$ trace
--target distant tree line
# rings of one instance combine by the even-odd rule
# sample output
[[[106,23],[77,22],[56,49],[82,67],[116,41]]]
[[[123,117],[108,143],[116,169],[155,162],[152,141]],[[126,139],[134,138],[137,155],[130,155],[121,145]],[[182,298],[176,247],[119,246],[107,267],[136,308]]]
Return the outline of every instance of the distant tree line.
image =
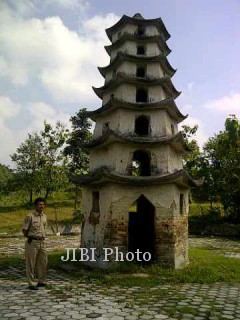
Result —
[[[12,191],[17,191],[22,190],[28,193],[29,197],[29,203],[33,202],[33,195],[38,194],[44,194],[46,200],[53,191],[66,188],[69,183],[68,177],[73,173],[78,174],[86,174],[89,169],[89,156],[88,152],[80,147],[80,144],[90,141],[92,137],[91,128],[91,122],[87,115],[86,109],[81,109],[76,115],[70,118],[72,130],[68,130],[58,121],[54,126],[46,122],[42,131],[29,134],[26,140],[20,144],[15,153],[10,156],[15,165],[15,169],[10,169],[6,166],[0,164],[0,197]],[[208,139],[201,151],[194,137],[198,129],[197,125],[191,127],[187,126],[183,126],[183,134],[186,142],[194,151],[184,155],[184,167],[194,179],[204,176],[205,180],[203,187],[191,191],[191,196],[194,201],[201,202],[210,202],[212,210],[214,210],[214,204],[219,201],[223,206],[225,215],[232,221],[240,221],[240,124],[235,115],[230,115],[225,122],[225,129],[216,134]],[[80,189],[76,184],[75,189],[75,208],[76,210]]]

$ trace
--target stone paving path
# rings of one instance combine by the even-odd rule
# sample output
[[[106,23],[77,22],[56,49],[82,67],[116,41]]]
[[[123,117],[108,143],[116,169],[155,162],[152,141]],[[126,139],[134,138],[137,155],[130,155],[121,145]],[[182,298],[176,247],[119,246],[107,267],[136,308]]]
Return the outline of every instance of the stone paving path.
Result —
[[[216,237],[206,238],[208,237],[190,237],[189,240],[189,246],[192,247],[196,247],[194,248],[201,247],[210,248],[218,251],[218,253],[222,255],[236,258],[240,258],[240,241],[238,240],[224,238]]]
[[[49,270],[48,277],[49,288],[33,292],[26,289],[25,272],[23,267],[11,268],[0,272],[0,319],[35,320],[75,319],[122,320],[152,319],[183,320],[193,319],[198,320],[216,320],[231,319],[240,320],[240,284],[230,285],[222,283],[216,283],[211,285],[201,284],[163,285],[149,288],[113,286],[108,288],[95,284],[90,284],[86,281],[73,279],[70,275],[63,275],[53,270]],[[224,246],[224,240],[205,238],[190,238],[190,245],[197,247],[215,246],[225,248],[230,251],[240,247],[238,242],[227,240]],[[68,241],[74,245],[74,241],[79,241],[77,237],[69,237]],[[56,240],[59,244],[63,245],[63,238]],[[58,246],[54,239],[52,243],[52,248]],[[0,255],[4,250],[5,246],[0,246]]]
[[[0,256],[24,256],[24,245],[25,241],[26,241],[24,237],[18,237],[14,238],[0,238]],[[51,236],[47,238],[46,237],[45,243],[46,242],[48,252],[54,251],[58,249],[69,248],[75,248],[79,247],[80,241],[80,235],[76,235],[78,236]]]

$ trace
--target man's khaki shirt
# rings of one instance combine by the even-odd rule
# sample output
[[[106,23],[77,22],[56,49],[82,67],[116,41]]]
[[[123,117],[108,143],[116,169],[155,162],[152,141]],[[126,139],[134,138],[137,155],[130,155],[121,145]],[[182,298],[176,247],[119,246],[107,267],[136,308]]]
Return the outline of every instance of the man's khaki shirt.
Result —
[[[23,225],[23,229],[26,230],[28,230],[27,236],[40,237],[45,237],[46,235],[47,217],[45,213],[41,213],[41,214],[36,211],[35,211],[32,213],[28,214],[24,221]]]

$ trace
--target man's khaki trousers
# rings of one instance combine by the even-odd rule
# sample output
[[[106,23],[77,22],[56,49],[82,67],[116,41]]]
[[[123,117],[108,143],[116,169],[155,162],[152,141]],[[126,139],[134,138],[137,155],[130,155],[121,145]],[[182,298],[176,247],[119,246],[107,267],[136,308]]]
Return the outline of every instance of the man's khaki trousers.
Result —
[[[26,270],[26,274],[29,287],[34,285],[34,270],[36,266],[37,272],[38,283],[45,283],[46,281],[47,256],[46,249],[45,241],[43,240],[34,240],[33,239],[31,243],[28,243],[28,239],[25,244],[25,250]]]

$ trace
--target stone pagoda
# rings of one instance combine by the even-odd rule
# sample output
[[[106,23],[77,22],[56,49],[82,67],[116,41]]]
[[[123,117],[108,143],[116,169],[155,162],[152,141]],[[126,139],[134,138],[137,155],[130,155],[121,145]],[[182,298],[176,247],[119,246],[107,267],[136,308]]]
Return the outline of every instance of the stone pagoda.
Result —
[[[188,228],[189,188],[200,186],[203,180],[193,180],[183,168],[182,155],[190,150],[184,141],[182,133],[178,129],[178,124],[186,118],[176,106],[175,100],[179,95],[171,80],[175,72],[167,60],[167,56],[171,51],[166,42],[170,36],[161,18],[153,19],[145,19],[138,13],[132,17],[124,16],[114,25],[105,31],[112,44],[105,48],[110,57],[110,65],[98,69],[106,81],[102,87],[93,89],[102,102],[102,107],[87,114],[96,123],[92,142],[81,146],[90,150],[90,175],[72,178],[82,187],[82,202],[84,217],[82,230],[81,247],[89,249],[95,247],[94,256],[95,262],[87,262],[92,265],[109,266],[116,260],[114,254],[105,262],[104,248],[110,248],[124,253],[140,251],[151,253],[151,261],[178,269],[188,263]]]

